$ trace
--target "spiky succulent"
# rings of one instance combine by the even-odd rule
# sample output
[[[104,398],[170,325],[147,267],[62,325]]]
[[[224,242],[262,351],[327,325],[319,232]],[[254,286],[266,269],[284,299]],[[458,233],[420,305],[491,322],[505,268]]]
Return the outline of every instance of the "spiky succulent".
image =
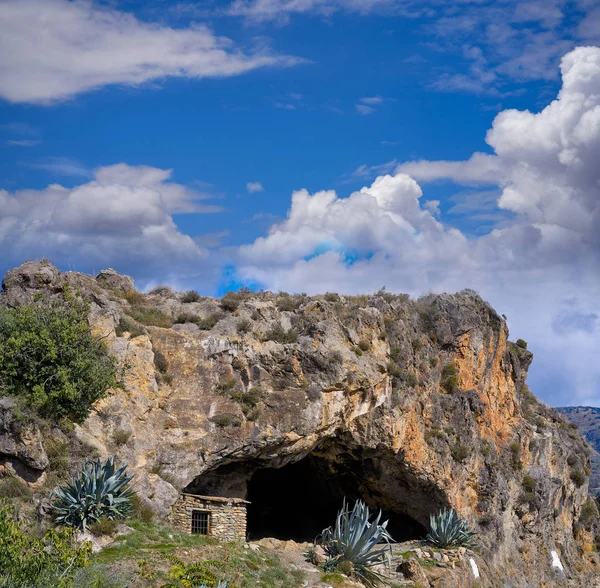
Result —
[[[84,530],[92,523],[102,518],[113,519],[125,518],[132,511],[131,498],[135,493],[130,484],[133,476],[126,473],[126,463],[117,469],[112,457],[103,462],[99,459],[85,462],[81,471],[77,477],[73,477],[71,482],[65,486],[58,487],[54,490],[52,508],[55,522],[64,525]]]
[[[426,541],[440,548],[457,547],[461,546],[468,547],[474,545],[476,533],[472,531],[467,521],[459,517],[454,509],[444,509],[435,515],[430,515],[430,531],[426,537]]]
[[[372,569],[376,565],[389,561],[390,555],[389,542],[394,541],[386,529],[388,521],[380,524],[381,512],[372,520],[368,506],[361,500],[357,501],[351,510],[344,499],[343,507],[338,513],[335,526],[322,531],[321,536],[322,546],[329,557],[323,566],[329,570],[338,569],[357,576],[368,586],[374,586],[384,582],[384,576]],[[377,548],[382,542],[386,545]]]

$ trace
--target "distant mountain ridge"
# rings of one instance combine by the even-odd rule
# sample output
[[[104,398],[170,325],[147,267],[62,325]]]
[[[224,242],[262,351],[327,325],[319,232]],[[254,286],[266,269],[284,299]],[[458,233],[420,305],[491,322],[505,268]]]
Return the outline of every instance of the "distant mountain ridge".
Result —
[[[580,431],[592,448],[591,461],[590,488],[590,492],[596,495],[600,495],[600,408],[580,406],[581,407],[560,407],[555,409],[563,414],[572,422],[578,425]]]

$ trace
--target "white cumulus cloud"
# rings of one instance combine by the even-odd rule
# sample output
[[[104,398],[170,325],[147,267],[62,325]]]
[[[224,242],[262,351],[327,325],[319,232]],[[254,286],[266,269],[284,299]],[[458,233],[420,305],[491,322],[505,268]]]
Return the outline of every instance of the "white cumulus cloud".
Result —
[[[304,190],[294,192],[287,218],[273,225],[267,235],[239,249],[238,277],[259,282],[267,288],[313,292],[336,290],[353,294],[386,286],[391,290],[420,294],[429,290],[453,291],[468,287],[476,289],[501,312],[507,313],[514,336],[527,339],[537,358],[532,369],[532,380],[540,396],[555,403],[586,403],[600,405],[600,365],[597,360],[600,337],[597,318],[600,314],[600,166],[600,47],[580,47],[564,56],[561,68],[563,85],[556,99],[540,112],[509,110],[499,113],[486,137],[494,154],[475,153],[468,161],[419,161],[400,165],[394,175],[379,176],[371,185],[344,198],[330,190],[311,194]],[[422,190],[417,181],[425,182],[448,178],[459,184],[492,186],[496,192],[497,206],[514,214],[484,235],[470,238],[436,218],[439,210],[436,201],[422,201]]]
[[[5,263],[20,263],[23,259],[34,258],[44,255],[52,259],[55,263],[78,267],[104,267],[112,265],[124,268],[136,268],[136,273],[145,271],[150,276],[153,271],[167,274],[185,267],[187,272],[205,259],[207,253],[191,237],[180,232],[171,216],[176,213],[211,212],[218,210],[201,202],[206,197],[182,185],[169,181],[172,171],[144,166],[130,166],[122,163],[97,169],[92,181],[69,188],[55,183],[42,190],[26,189],[10,193],[0,189],[0,245]]]
[[[50,103],[111,84],[137,85],[171,76],[196,78],[235,76],[263,66],[286,66],[298,63],[299,59],[275,54],[263,47],[247,53],[235,46],[231,40],[215,35],[208,27],[198,24],[176,29],[162,24],[141,21],[132,14],[107,7],[91,0],[4,0],[0,4],[0,97],[12,103]]]

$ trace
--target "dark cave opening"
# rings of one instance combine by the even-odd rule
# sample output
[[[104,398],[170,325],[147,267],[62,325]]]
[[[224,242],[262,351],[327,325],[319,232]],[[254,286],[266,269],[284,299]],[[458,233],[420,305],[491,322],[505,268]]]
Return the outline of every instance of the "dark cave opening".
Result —
[[[344,497],[352,504],[361,495],[351,472],[337,472],[328,467],[327,462],[310,455],[297,462],[278,468],[265,468],[256,470],[249,480],[247,485],[248,513],[248,534],[251,541],[266,537],[272,537],[283,540],[312,541],[326,528],[335,524],[336,516],[343,503]],[[409,516],[398,512],[383,510],[382,521],[389,520],[388,530],[396,542],[423,537],[426,533],[425,528]],[[370,503],[369,496],[362,496]]]
[[[336,516],[343,503],[344,497],[352,505],[356,499],[362,498],[375,514],[381,509],[383,513],[381,521],[389,520],[388,530],[395,541],[399,542],[423,538],[427,532],[424,526],[403,511],[410,511],[410,507],[404,502],[400,505],[392,503],[371,487],[367,481],[377,479],[380,472],[371,459],[349,458],[333,462],[314,452],[297,461],[278,467],[270,467],[274,462],[254,460],[226,464],[203,474],[194,480],[184,491],[200,495],[243,498],[250,502],[247,507],[247,533],[250,540],[272,537],[282,540],[313,541],[323,529],[335,524]],[[414,495],[418,503],[430,502],[420,488],[405,488],[403,496]]]

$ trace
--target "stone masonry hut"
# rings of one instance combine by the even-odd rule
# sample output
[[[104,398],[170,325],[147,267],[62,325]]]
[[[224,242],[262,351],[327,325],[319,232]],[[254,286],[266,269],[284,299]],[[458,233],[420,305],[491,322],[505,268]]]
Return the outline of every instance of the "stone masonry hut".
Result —
[[[195,494],[182,493],[177,501],[173,506],[171,513],[168,518],[169,523],[177,529],[185,532],[210,536],[222,541],[246,541],[247,510],[246,506],[249,502],[239,498],[230,498],[194,495]]]

